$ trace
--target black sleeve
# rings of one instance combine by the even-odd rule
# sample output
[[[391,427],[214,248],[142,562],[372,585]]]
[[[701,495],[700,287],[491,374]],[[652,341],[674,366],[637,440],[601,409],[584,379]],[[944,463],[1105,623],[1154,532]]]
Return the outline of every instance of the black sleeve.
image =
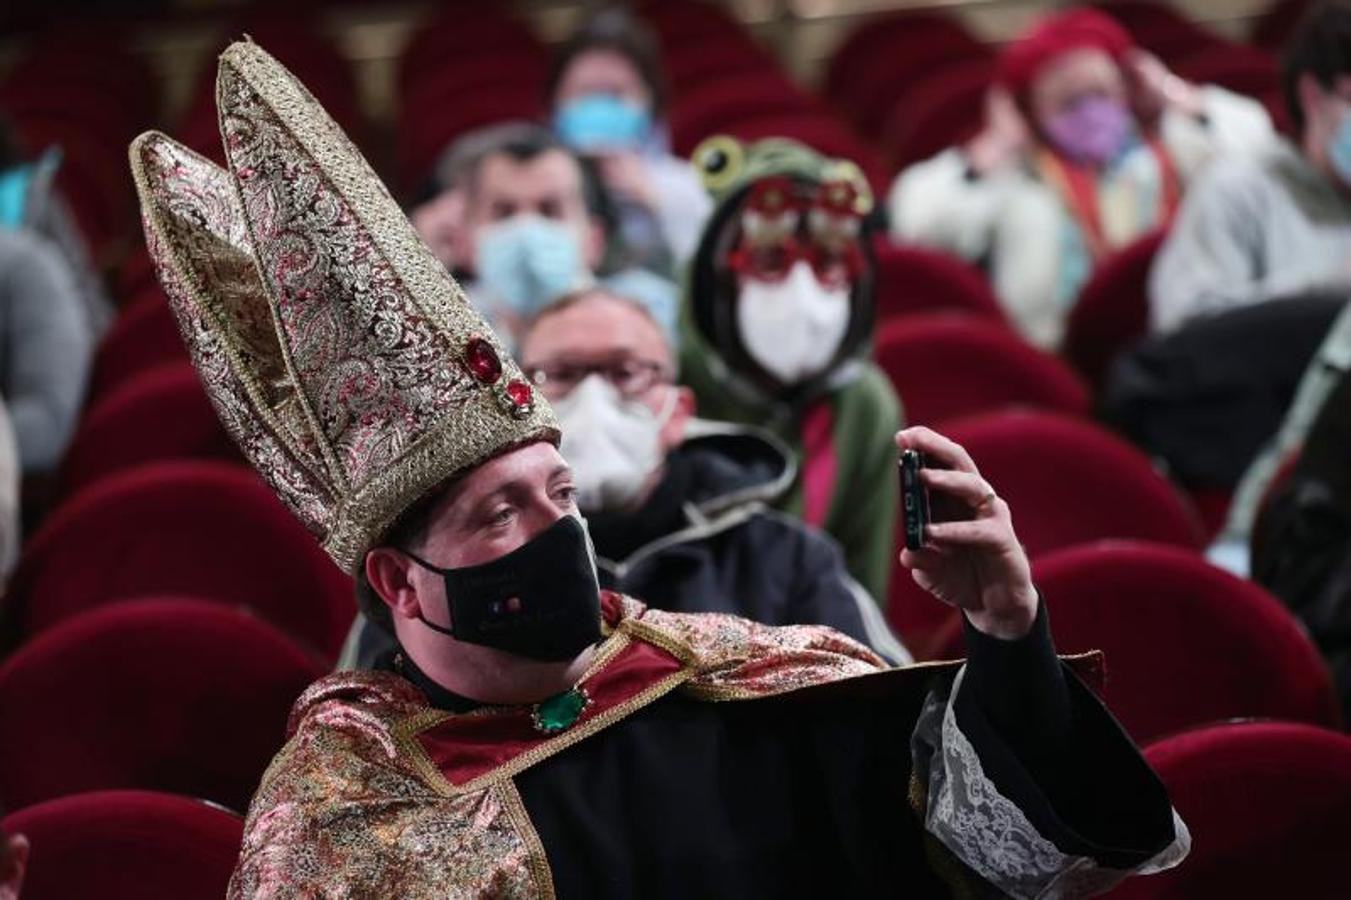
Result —
[[[967,623],[968,665],[954,708],[957,725],[976,750],[987,778],[1025,813],[1036,829],[1064,852],[1092,857],[1107,866],[1126,869],[1138,866],[1172,843],[1174,836],[1171,805],[1164,788],[1127,735],[1085,685],[1056,657],[1043,602],[1030,633],[1012,642],[989,637]]]

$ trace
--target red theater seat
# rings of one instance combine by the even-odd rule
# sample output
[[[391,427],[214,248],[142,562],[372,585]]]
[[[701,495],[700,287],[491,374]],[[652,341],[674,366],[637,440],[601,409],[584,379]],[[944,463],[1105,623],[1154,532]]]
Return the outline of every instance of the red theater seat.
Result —
[[[59,493],[65,495],[111,473],[148,462],[173,459],[211,459],[244,462],[237,447],[221,425],[204,392],[198,374],[191,364],[170,362],[135,376],[96,403],[83,418],[62,461]]]
[[[54,799],[10,814],[2,823],[6,832],[26,834],[32,847],[22,897],[26,900],[65,900],[96,897],[105,900],[218,900],[224,895],[241,846],[243,821],[239,816],[197,799],[144,791],[99,791]]]
[[[876,303],[878,322],[915,313],[949,312],[976,315],[994,322],[1006,323],[1006,317],[984,274],[969,264],[945,252],[916,245],[894,243],[880,238],[874,245],[877,271]]]
[[[1105,701],[1137,742],[1145,742],[1190,728],[1239,717],[1275,718],[1328,726],[1339,725],[1338,701],[1325,664],[1292,615],[1263,588],[1216,568],[1194,553],[1166,546],[1134,542],[1108,542],[1072,548],[1039,558],[1032,575],[1046,602],[1058,651],[1069,653],[1104,650],[1106,662]],[[954,625],[941,656],[961,655],[961,635]]]
[[[827,64],[825,91],[828,96],[845,102],[866,77],[868,69],[887,57],[906,57],[922,46],[937,44],[947,47],[964,48],[974,53],[984,52],[981,45],[956,18],[942,12],[904,11],[884,14],[866,19],[851,31],[832,53]]]
[[[940,430],[967,449],[981,472],[1010,505],[1017,534],[1033,560],[1051,551],[1108,538],[1137,539],[1197,549],[1202,537],[1196,514],[1138,450],[1089,422],[1049,412],[1028,410],[987,413],[945,423]],[[907,645],[919,658],[942,654],[954,612],[915,585],[909,572],[897,565],[890,581],[888,617]]]
[[[962,144],[974,136],[981,127],[986,94],[989,89],[993,65],[988,59],[976,58],[942,66],[883,110],[879,136],[897,170],[931,157],[954,145]]]
[[[718,133],[742,119],[775,114],[791,115],[819,113],[819,104],[779,72],[769,71],[738,74],[707,82],[701,86],[684,90],[676,100],[670,112],[670,125],[673,144],[680,147],[693,147],[705,138]]]
[[[1195,549],[1202,539],[1195,513],[1169,481],[1152,468],[1147,458],[1132,446],[1090,422],[1050,412],[1026,410],[989,413],[944,424],[944,433],[967,449],[982,473],[1011,506],[1020,538],[1031,556],[1107,537],[1146,540]]]
[[[7,599],[22,634],[33,634],[91,608],[146,596],[180,594],[253,609],[293,637],[335,660],[356,610],[351,583],[254,473],[238,466],[212,461],[167,461],[142,466],[111,474],[65,500],[24,547]]]
[[[168,303],[157,285],[132,303],[119,315],[101,341],[95,355],[89,393],[91,401],[96,402],[137,375],[167,362],[188,362],[189,356]]]
[[[289,708],[303,688],[322,675],[326,666],[271,626],[246,612],[197,600],[139,600],[85,613],[21,646],[0,668],[0,802],[12,809],[83,791],[123,788],[159,790],[202,797],[242,812],[269,761],[283,745]]]
[[[1180,867],[1162,874],[1131,879],[1110,895],[1125,900],[1195,900],[1199,898],[1338,898],[1347,896],[1346,853],[1347,822],[1351,815],[1351,737],[1303,725],[1276,723],[1229,723],[1173,737],[1147,748],[1146,757],[1166,784],[1174,804],[1193,835],[1192,852]]]
[[[1144,236],[1102,261],[1080,292],[1070,314],[1062,354],[1094,386],[1099,386],[1116,356],[1147,331],[1149,314],[1148,279],[1153,260],[1166,237],[1166,229],[1160,229]]]
[[[1089,393],[1074,373],[1055,357],[1029,345],[1006,326],[967,316],[936,313],[896,318],[880,326],[875,343],[875,359],[899,393],[908,423],[930,425],[958,417],[1011,406],[1043,408],[1073,415],[1088,415]]]

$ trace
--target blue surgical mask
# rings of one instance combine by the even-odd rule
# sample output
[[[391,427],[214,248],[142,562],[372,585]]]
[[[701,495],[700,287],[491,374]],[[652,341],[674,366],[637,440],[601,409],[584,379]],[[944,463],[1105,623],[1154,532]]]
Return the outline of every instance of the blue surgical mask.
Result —
[[[484,291],[522,317],[530,316],[559,297],[587,285],[592,279],[583,264],[581,242],[574,227],[533,214],[521,214],[482,228],[477,239],[475,265],[479,284]]]
[[[0,173],[0,229],[16,229],[23,225],[26,215],[29,189],[34,173],[34,167],[29,165],[20,165]]]
[[[598,93],[583,96],[567,103],[555,113],[554,128],[560,139],[580,153],[637,149],[650,133],[652,128],[651,114],[645,107],[611,94]]]
[[[1351,187],[1351,104],[1344,104],[1339,127],[1333,134],[1327,147],[1328,158],[1335,173],[1345,186]]]

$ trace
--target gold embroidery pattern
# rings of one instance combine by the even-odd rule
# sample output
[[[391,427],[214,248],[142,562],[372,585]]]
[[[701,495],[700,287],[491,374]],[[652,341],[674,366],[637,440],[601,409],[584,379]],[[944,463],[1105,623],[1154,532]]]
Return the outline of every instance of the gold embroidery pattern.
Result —
[[[132,146],[131,157],[152,255],[213,404],[251,462],[346,571],[354,572],[365,552],[405,509],[452,476],[515,446],[538,440],[558,441],[557,423],[543,398],[536,396],[523,416],[503,409],[497,397],[503,384],[523,376],[451,278],[428,251],[364,159],[299,82],[256,45],[242,42],[229,47],[220,59],[217,94],[229,172],[157,133],[143,135]],[[493,383],[475,376],[461,355],[473,337],[487,341],[502,369]]]
[[[683,667],[626,701],[532,748],[499,768],[462,785],[452,785],[431,762],[415,735],[444,721],[452,714],[432,709],[409,683],[389,673],[341,673],[321,680],[303,694],[292,714],[293,737],[274,763],[250,808],[244,850],[229,896],[330,894],[411,897],[515,897],[552,895],[547,858],[514,786],[514,775],[620,721],[675,688],[729,700],[761,696],[880,670],[884,666],[870,652],[824,627],[770,629],[729,617],[684,616],[647,610],[642,604],[625,597],[620,620],[586,675],[594,678],[632,640],[651,641],[679,657]],[[466,715],[499,715],[501,710],[483,709]]]

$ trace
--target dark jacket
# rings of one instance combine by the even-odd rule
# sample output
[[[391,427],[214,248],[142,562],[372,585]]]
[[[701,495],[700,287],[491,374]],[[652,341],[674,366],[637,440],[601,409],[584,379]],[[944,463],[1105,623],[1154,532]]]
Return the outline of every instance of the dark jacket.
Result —
[[[1316,419],[1298,461],[1285,484],[1277,486],[1254,528],[1252,570],[1254,579],[1276,594],[1301,620],[1326,657],[1345,711],[1351,714],[1351,371],[1344,373]]]
[[[685,441],[668,459],[667,474],[642,509],[630,514],[588,515],[602,586],[628,594],[656,608],[680,612],[733,613],[769,625],[824,624],[863,642],[892,662],[909,662],[909,655],[890,632],[873,599],[846,571],[838,546],[829,537],[768,506],[789,487],[797,474],[788,448],[767,433],[741,426],[693,421]],[[370,668],[392,647],[393,638],[359,618],[340,665]]]

